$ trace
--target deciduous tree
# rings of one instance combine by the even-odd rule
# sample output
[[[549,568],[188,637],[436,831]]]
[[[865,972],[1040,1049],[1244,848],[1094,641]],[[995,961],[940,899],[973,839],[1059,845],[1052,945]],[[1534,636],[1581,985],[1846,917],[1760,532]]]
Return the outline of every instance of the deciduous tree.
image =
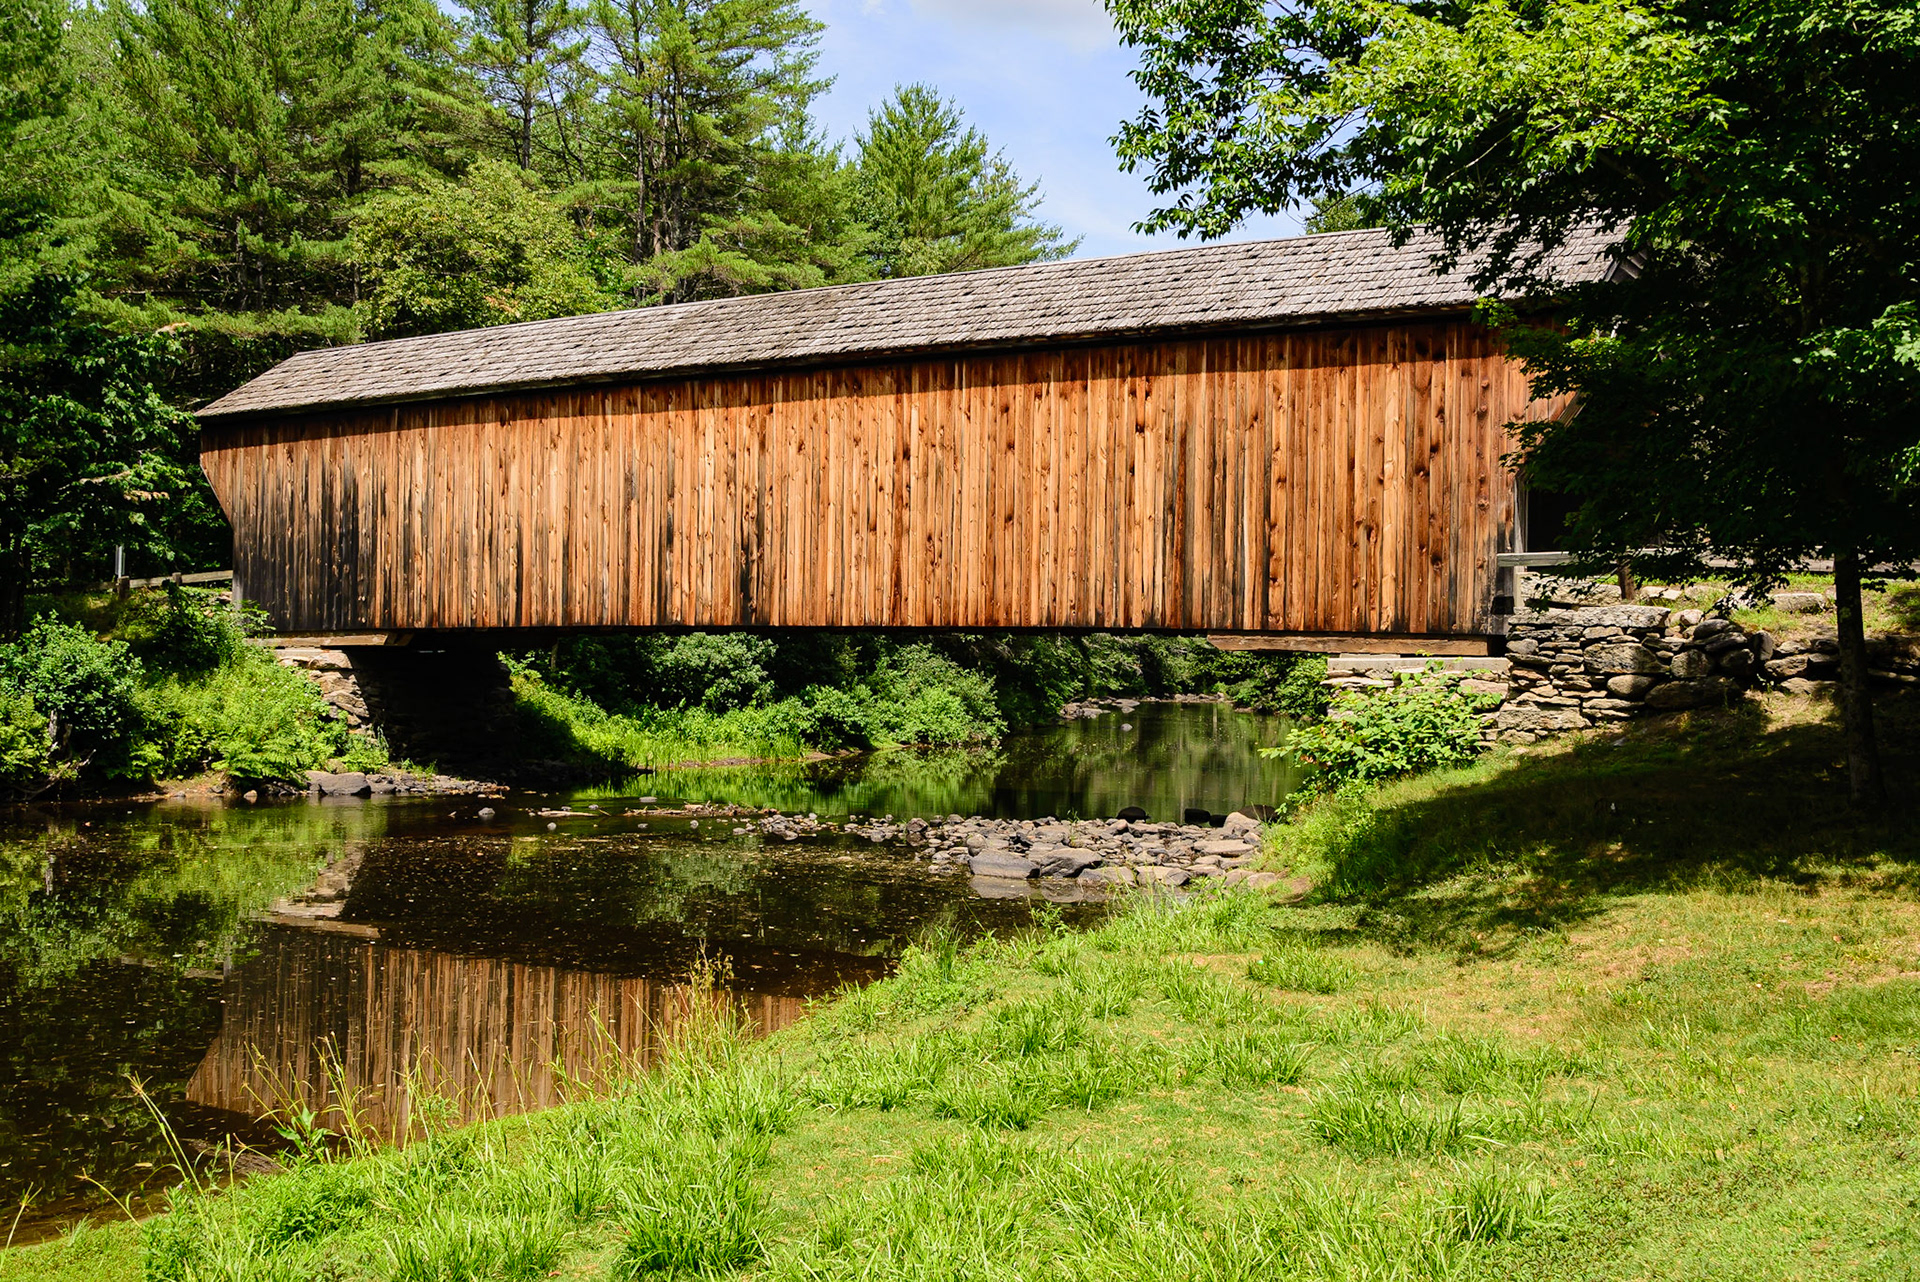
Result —
[[[1151,102],[1116,138],[1123,164],[1146,168],[1163,202],[1147,225],[1216,235],[1247,214],[1367,188],[1370,206],[1402,237],[1422,223],[1443,234],[1448,260],[1469,256],[1481,288],[1559,301],[1554,329],[1502,315],[1541,392],[1575,392],[1578,413],[1521,429],[1517,462],[1527,475],[1576,499],[1569,538],[1591,568],[1642,555],[1649,572],[1696,573],[1708,552],[1739,558],[1746,583],[1766,588],[1803,557],[1834,561],[1852,795],[1866,803],[1885,796],[1874,738],[1860,591],[1875,567],[1911,565],[1920,554],[1920,312],[1920,18],[1907,0],[1678,0],[1652,8],[1609,0],[1476,1],[1445,7],[1364,0],[1109,0],[1123,36],[1142,56],[1137,78]],[[1611,231],[1622,267],[1606,281],[1568,289],[1547,270],[1545,255],[1581,226]]]

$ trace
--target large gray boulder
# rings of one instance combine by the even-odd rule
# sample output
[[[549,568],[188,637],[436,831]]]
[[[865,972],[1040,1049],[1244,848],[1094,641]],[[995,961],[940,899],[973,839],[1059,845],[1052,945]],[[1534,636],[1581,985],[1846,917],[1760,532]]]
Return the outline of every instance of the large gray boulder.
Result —
[[[1061,847],[1042,855],[1036,854],[1034,861],[1038,875],[1045,877],[1074,877],[1086,869],[1102,863],[1104,859],[1098,854],[1089,850]]]
[[[1649,708],[1659,710],[1676,710],[1694,708],[1723,703],[1735,689],[1733,683],[1723,678],[1714,677],[1695,681],[1673,681],[1658,687],[1647,695],[1646,704]]]
[[[1630,674],[1644,674],[1662,672],[1664,668],[1659,656],[1645,646],[1635,642],[1621,642],[1596,645],[1585,651],[1584,660],[1587,671],[1595,675]]]
[[[1021,856],[1001,851],[986,851],[973,855],[969,862],[969,869],[976,877],[993,877],[1015,879],[1026,879],[1037,875],[1039,867],[1034,861]]]
[[[362,796],[371,794],[373,788],[366,775],[360,772],[345,772],[335,773],[309,770],[307,774],[310,791],[319,795]]]

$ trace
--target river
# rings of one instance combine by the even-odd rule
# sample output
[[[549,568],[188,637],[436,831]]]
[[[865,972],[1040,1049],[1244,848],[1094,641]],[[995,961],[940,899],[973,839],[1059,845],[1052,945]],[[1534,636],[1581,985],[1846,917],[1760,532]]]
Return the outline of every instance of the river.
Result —
[[[1254,752],[1283,738],[1285,722],[1209,704],[1149,703],[1086,720],[1014,733],[990,750],[885,753],[804,764],[669,772],[566,797],[299,800],[251,805],[188,800],[0,808],[0,1199],[15,1242],[29,1240],[120,1199],[135,1208],[176,1180],[161,1131],[128,1082],[139,1078],[188,1147],[203,1152],[229,1137],[270,1149],[276,1138],[261,1113],[298,1105],[337,1127],[347,1112],[377,1132],[403,1132],[431,1103],[441,1116],[470,1119],[550,1105],[615,1064],[646,1063],[690,1000],[689,973],[719,965],[729,997],[758,1029],[775,1030],[802,1016],[807,1001],[883,975],[905,945],[935,928],[964,935],[1018,929],[1044,901],[977,897],[965,877],[935,874],[903,852],[835,831],[781,843],[717,820],[622,816],[624,809],[719,803],[843,817],[1096,818],[1138,805],[1157,818],[1279,801],[1295,783],[1287,768]],[[342,901],[318,918],[287,907],[329,863],[355,869]],[[605,813],[556,820],[537,811],[593,804]],[[1051,908],[1087,920],[1098,903]]]

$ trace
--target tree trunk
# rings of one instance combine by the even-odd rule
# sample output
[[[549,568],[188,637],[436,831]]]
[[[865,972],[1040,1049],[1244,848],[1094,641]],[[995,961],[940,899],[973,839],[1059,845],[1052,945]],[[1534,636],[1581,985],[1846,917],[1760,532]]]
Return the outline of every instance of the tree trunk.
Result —
[[[1851,800],[1857,805],[1876,806],[1886,802],[1887,793],[1877,746],[1870,689],[1863,612],[1859,556],[1850,552],[1836,557],[1834,566],[1840,670],[1839,695],[1847,753]]]

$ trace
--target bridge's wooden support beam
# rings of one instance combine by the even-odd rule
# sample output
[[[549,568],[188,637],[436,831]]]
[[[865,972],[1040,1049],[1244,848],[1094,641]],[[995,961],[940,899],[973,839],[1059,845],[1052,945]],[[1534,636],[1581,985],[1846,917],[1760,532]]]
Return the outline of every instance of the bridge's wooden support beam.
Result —
[[[257,638],[260,644],[273,648],[299,648],[334,649],[369,646],[405,646],[411,644],[414,635],[410,630],[320,634],[281,634]]]
[[[1206,638],[1214,647],[1228,651],[1278,651],[1335,654],[1374,654],[1452,656],[1487,656],[1493,653],[1492,641],[1487,638],[1396,635],[1347,636],[1318,634],[1214,634]]]

